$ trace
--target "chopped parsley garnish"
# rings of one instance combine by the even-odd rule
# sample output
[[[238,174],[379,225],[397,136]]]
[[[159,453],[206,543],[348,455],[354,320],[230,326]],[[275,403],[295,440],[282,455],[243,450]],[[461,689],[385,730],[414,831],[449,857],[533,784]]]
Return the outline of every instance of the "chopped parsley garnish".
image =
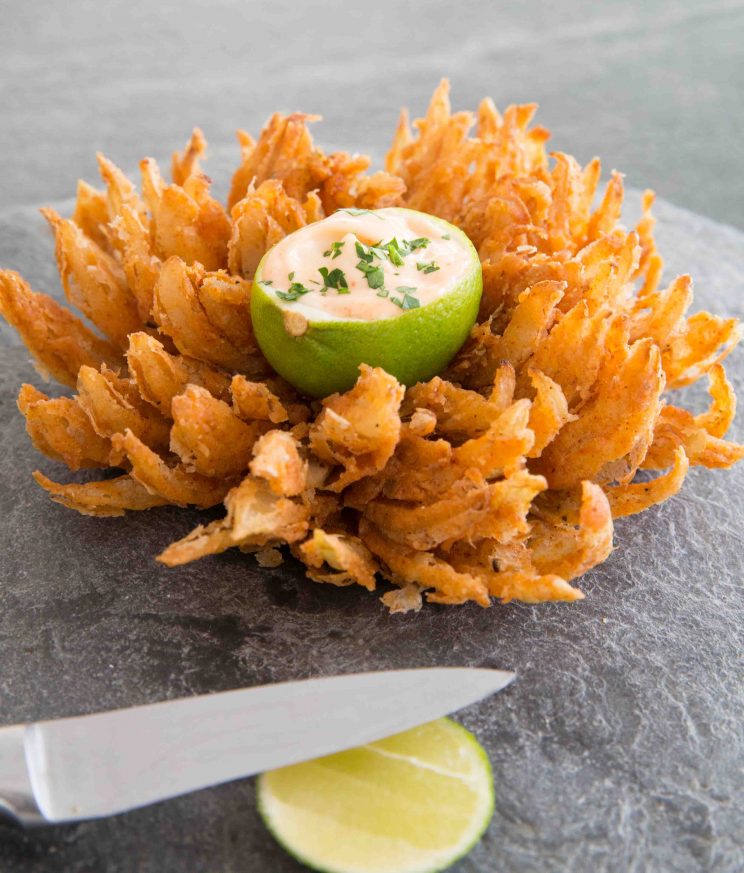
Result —
[[[429,245],[430,239],[423,237],[411,240],[403,240],[399,242],[395,237],[388,242],[384,246],[381,242],[378,246],[382,247],[390,261],[396,266],[403,266],[403,258],[414,251]]]
[[[397,305],[404,310],[419,308],[421,304],[417,297],[413,295],[418,290],[414,287],[408,286],[397,286],[396,290],[403,296],[398,298],[392,296],[390,301]]]
[[[441,238],[446,240],[450,240],[451,238],[452,237],[448,234],[443,234]]]
[[[324,257],[331,257],[331,259],[335,259],[341,255],[344,244],[344,241],[338,241],[332,243],[330,248],[326,251],[322,253]]]
[[[392,238],[385,246],[385,250],[390,261],[394,266],[402,266],[404,263],[405,252],[402,251],[396,238]]]
[[[439,270],[441,268],[433,260],[430,262],[417,262],[417,270],[421,271],[426,274]]]
[[[362,259],[357,263],[356,268],[365,275],[369,287],[373,289],[378,289],[383,287],[384,283],[384,274],[382,268],[378,266],[374,266],[366,260]]]
[[[380,241],[370,246],[366,246],[359,242],[355,243],[356,252],[361,259],[370,263],[376,257],[380,260],[387,260],[393,265],[399,267],[404,265],[404,258],[415,250],[426,247],[431,241],[427,238],[422,238],[398,241],[396,237],[386,242]]]
[[[290,286],[287,292],[279,291],[274,292],[281,300],[290,301],[295,301],[305,294],[309,293],[313,290],[304,286],[298,282],[293,282]],[[295,274],[289,274],[293,276]]]
[[[295,276],[295,272],[291,272],[288,274],[288,278],[291,283],[293,281]]]
[[[383,288],[378,291],[376,296],[380,297],[381,298],[387,298],[389,295],[389,290],[384,288]]]
[[[409,295],[405,295],[401,298],[391,297],[391,302],[398,306],[404,310],[408,310],[418,308],[420,307],[420,301],[415,297]]]
[[[318,269],[324,281],[324,289],[332,288],[338,291],[338,293],[349,293],[347,280],[343,271],[337,268],[330,271],[324,266]]]
[[[261,283],[265,285],[271,285],[273,284],[273,280],[261,280]]]

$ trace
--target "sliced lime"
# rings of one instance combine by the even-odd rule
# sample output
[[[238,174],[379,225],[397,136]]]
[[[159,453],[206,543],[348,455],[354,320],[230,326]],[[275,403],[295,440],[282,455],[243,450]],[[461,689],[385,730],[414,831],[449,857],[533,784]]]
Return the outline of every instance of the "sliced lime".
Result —
[[[484,832],[493,814],[494,797],[492,773],[485,751],[470,732],[450,719],[440,719],[378,742],[261,775],[257,784],[258,808],[267,827],[281,845],[303,864],[325,873],[429,873],[444,870],[469,851]]]
[[[437,229],[438,238],[461,252],[461,267],[455,279],[448,280],[446,271],[438,268],[417,250],[408,256],[413,265],[414,283],[396,280],[390,255],[374,255],[380,249],[360,247],[362,254],[373,259],[369,264],[360,259],[360,267],[377,273],[366,277],[373,296],[378,297],[382,318],[355,318],[355,309],[361,297],[342,285],[348,279],[362,277],[357,266],[335,276],[327,270],[356,257],[352,244],[347,245],[340,260],[327,259],[326,273],[318,272],[317,283],[308,278],[305,284],[290,284],[295,278],[293,272],[280,289],[278,280],[264,281],[264,272],[271,250],[262,258],[255,275],[251,299],[251,315],[254,333],[263,353],[277,372],[305,394],[321,397],[350,388],[358,378],[360,363],[381,367],[407,386],[432,377],[446,366],[464,342],[476,318],[482,291],[481,265],[475,248],[463,232],[441,219],[426,215],[427,223]],[[340,296],[348,316],[314,317],[306,305],[311,298],[320,307]],[[442,281],[439,292],[427,302],[418,299],[414,282],[436,283]],[[416,216],[420,222],[422,214],[409,210],[388,208],[379,213]],[[301,228],[278,245],[291,245],[294,236],[305,246],[302,235],[310,228]],[[389,271],[389,288],[380,286],[384,278],[378,262]]]

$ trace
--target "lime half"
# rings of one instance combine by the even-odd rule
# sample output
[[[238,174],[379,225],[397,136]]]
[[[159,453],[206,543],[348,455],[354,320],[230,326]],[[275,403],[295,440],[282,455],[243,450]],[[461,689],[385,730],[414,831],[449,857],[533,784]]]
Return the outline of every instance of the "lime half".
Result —
[[[475,247],[461,230],[434,216],[400,208],[388,208],[375,211],[343,210],[292,233],[265,254],[256,271],[251,298],[251,315],[254,333],[262,352],[277,372],[304,393],[320,398],[349,388],[357,381],[360,363],[381,367],[407,386],[439,374],[463,344],[477,316],[482,289],[481,265]]]
[[[484,832],[493,814],[494,798],[492,771],[485,751],[469,731],[449,719],[440,719],[378,742],[260,775],[257,784],[258,810],[271,833],[292,856],[313,869],[327,873],[427,873],[444,870],[469,851]]]

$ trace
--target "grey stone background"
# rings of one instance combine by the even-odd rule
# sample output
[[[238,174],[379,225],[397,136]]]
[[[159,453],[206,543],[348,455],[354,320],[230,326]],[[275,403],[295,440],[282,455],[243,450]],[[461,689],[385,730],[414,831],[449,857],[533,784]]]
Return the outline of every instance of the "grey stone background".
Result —
[[[420,111],[441,75],[452,78],[454,105],[471,108],[483,95],[491,95],[500,106],[519,101],[539,101],[541,122],[553,131],[555,145],[585,160],[599,153],[608,168],[621,168],[636,187],[654,186],[662,198],[741,227],[744,175],[738,171],[744,130],[742,105],[744,6],[739,0],[560,0],[551,3],[441,0],[354,2],[211,0],[100,2],[96,0],[4,0],[0,41],[0,204],[14,205],[67,197],[77,176],[96,178],[94,151],[99,148],[123,165],[135,166],[143,154],[168,154],[198,123],[213,144],[233,143],[236,126],[257,130],[271,111],[299,109],[325,115],[317,136],[361,150],[384,151],[401,103]]]
[[[40,383],[15,337],[0,329],[0,543],[0,724],[65,715],[271,681],[362,669],[433,664],[488,664],[516,669],[520,679],[507,691],[459,716],[485,743],[494,765],[497,812],[484,841],[454,869],[461,873],[508,871],[711,871],[733,873],[744,868],[743,603],[742,471],[692,474],[682,495],[641,517],[618,524],[617,549],[609,561],[582,581],[588,599],[578,606],[427,608],[419,615],[389,618],[372,595],[308,584],[294,566],[260,572],[241,554],[228,554],[171,572],[154,564],[152,556],[205,515],[165,508],[119,520],[87,520],[55,506],[29,482],[32,468],[60,474],[29,447],[13,398],[21,380]],[[199,123],[213,146],[210,170],[223,188],[237,125],[256,132],[270,111],[301,109],[325,115],[315,134],[320,141],[382,156],[401,102],[420,113],[440,75],[451,77],[455,107],[472,107],[487,93],[499,104],[536,99],[556,147],[622,169],[634,187],[654,186],[660,196],[718,221],[744,226],[742,157],[744,65],[744,3],[727,2],[390,3],[63,3],[5,1],[0,24],[0,265],[20,269],[37,287],[59,294],[51,263],[51,245],[32,207],[69,196],[79,175],[94,181],[97,148],[128,168],[144,154],[167,157]],[[227,873],[300,871],[272,842],[257,819],[251,781],[224,786],[106,821],[26,833],[0,825],[0,870],[9,873]],[[697,278],[697,305],[744,316],[744,235],[661,202],[659,239],[671,272],[689,270]],[[729,375],[744,393],[742,354],[732,357]],[[744,437],[741,415],[732,436]]]

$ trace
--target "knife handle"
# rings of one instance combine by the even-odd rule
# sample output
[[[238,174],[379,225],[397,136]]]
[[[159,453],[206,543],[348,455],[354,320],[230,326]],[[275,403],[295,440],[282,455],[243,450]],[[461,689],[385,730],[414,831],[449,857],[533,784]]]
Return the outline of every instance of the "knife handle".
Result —
[[[26,760],[25,745],[26,724],[4,727],[0,727],[0,816],[4,816],[22,824],[43,824],[45,819],[36,801]]]

